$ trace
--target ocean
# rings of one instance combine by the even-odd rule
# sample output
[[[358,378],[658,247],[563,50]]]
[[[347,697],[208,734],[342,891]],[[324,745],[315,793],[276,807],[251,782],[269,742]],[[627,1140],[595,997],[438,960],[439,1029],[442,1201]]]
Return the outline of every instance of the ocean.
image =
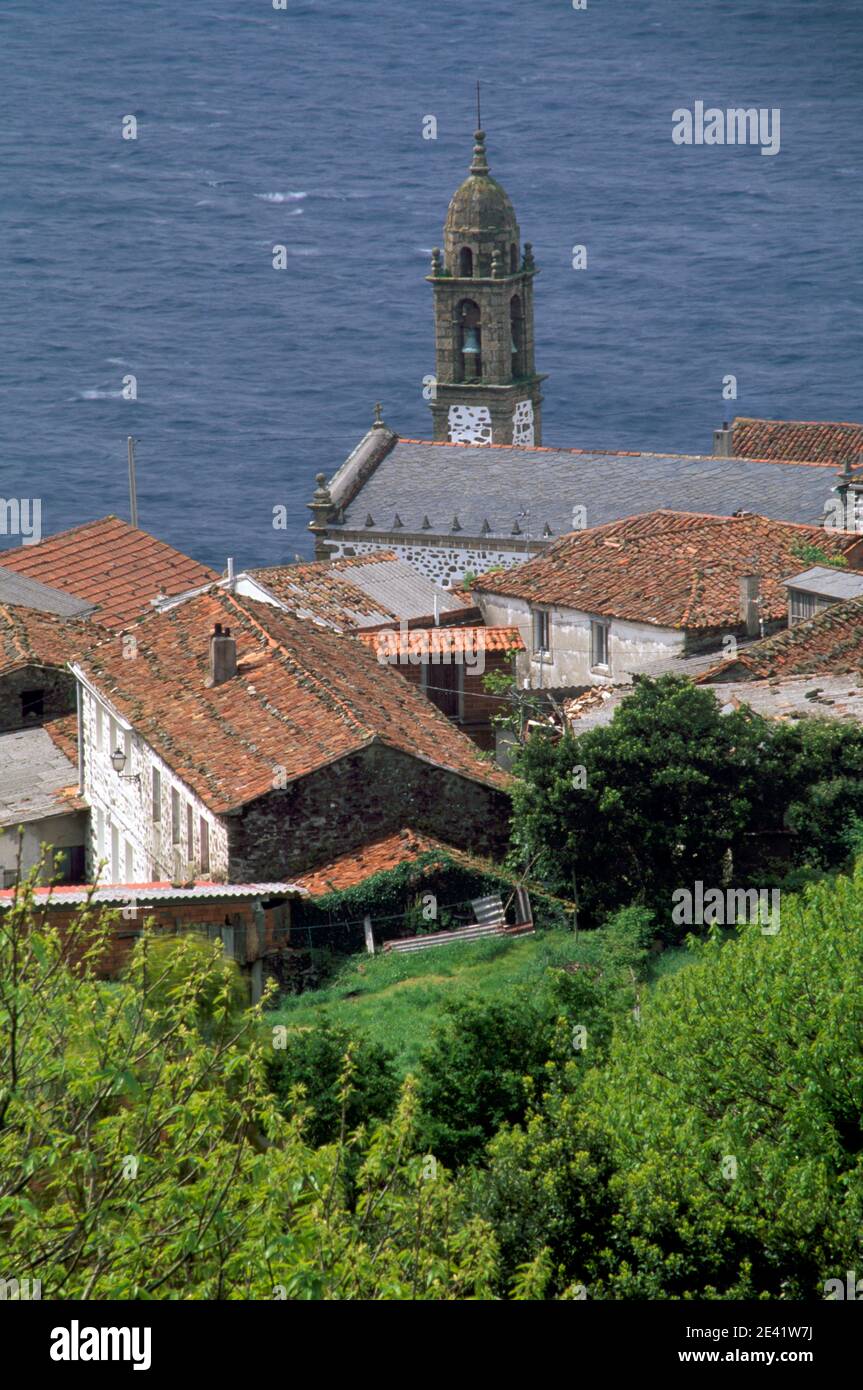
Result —
[[[215,567],[273,564],[311,555],[307,508],[317,471],[333,472],[364,432],[380,399],[386,421],[405,437],[431,437],[422,378],[435,370],[430,286],[424,280],[450,197],[470,164],[478,78],[492,172],[507,188],[542,272],[536,284],[537,369],[545,372],[544,443],[585,448],[710,452],[713,429],[732,414],[860,421],[863,332],[863,0],[586,0],[501,0],[480,5],[389,0],[245,0],[68,0],[63,5],[6,0],[0,13],[2,364],[0,498],[41,498],[44,534],[111,512],[127,517],[126,436],[137,437],[139,524]],[[757,146],[675,145],[671,112],[697,103],[781,111],[781,149],[765,157]],[[722,400],[725,377],[737,377],[737,400]],[[273,269],[273,245],[286,246],[286,269]],[[587,268],[572,268],[575,245],[587,247]],[[272,525],[278,507],[287,508],[287,530]],[[136,139],[122,138],[128,116],[134,116]]]

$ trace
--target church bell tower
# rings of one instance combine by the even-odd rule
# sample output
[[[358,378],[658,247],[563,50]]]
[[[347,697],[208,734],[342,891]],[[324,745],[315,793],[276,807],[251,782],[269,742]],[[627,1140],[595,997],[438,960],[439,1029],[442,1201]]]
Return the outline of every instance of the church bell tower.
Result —
[[[534,347],[533,281],[537,271],[529,242],[521,252],[520,233],[513,206],[504,188],[490,175],[485,146],[485,132],[477,130],[469,175],[451,199],[444,228],[444,250],[433,250],[430,280],[434,294],[436,353],[436,382],[431,403],[435,440],[474,444],[541,445],[541,376],[535,372]]]

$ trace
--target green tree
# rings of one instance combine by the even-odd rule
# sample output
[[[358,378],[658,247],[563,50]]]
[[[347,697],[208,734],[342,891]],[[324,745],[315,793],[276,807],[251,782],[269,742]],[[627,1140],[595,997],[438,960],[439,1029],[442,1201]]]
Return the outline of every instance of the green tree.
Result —
[[[280,1045],[268,1059],[268,1076],[283,1113],[290,1115],[294,1105],[292,1094],[298,1086],[303,1088],[304,1135],[313,1148],[337,1141],[344,1123],[350,1130],[391,1114],[398,1099],[399,1087],[394,1068],[393,1054],[380,1044],[361,1036],[353,1036],[346,1030],[327,1021],[313,1027],[289,1028],[279,1040]],[[344,1105],[340,1097],[344,1059],[353,1041],[353,1069],[350,1093]]]

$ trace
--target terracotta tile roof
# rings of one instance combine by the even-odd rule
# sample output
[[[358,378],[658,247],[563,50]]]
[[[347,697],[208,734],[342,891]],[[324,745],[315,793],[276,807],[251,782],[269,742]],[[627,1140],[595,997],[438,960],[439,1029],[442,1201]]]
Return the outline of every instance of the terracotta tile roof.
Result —
[[[506,595],[544,604],[556,604],[579,611],[673,628],[710,630],[740,625],[739,579],[749,573],[761,577],[762,617],[767,621],[781,620],[787,610],[787,594],[782,581],[801,566],[800,547],[813,546],[830,555],[845,555],[851,565],[863,565],[863,538],[858,534],[771,520],[758,516],[721,517],[661,510],[573,533],[561,539],[543,555],[504,572],[480,577],[473,591]]]
[[[798,461],[839,464],[847,458],[863,453],[863,424],[851,423],[772,420],[736,416],[733,422],[733,436],[732,449],[735,456],[767,460]]]
[[[160,591],[171,596],[210,582],[218,577],[213,570],[189,558],[153,536],[111,515],[47,538],[37,544],[0,551],[0,565],[97,605],[96,619],[107,627],[118,627],[146,611]]]
[[[457,848],[429,835],[410,829],[403,829],[379,838],[326,864],[309,871],[296,879],[296,884],[314,898],[355,886],[378,873],[390,871],[405,863],[414,862],[427,853],[435,855],[423,869],[427,873],[451,860],[473,872],[493,875],[506,882],[515,882],[513,876],[490,861]]]
[[[748,646],[735,657],[712,667],[699,677],[699,682],[710,683],[717,680],[774,678],[813,674],[835,675],[863,672],[863,598],[858,597],[833,604],[815,616]]]
[[[64,619],[36,610],[10,605],[0,605],[0,673],[30,665],[53,667],[63,667],[83,644],[92,639],[92,626],[81,620]]]
[[[213,811],[221,815],[273,790],[276,768],[288,782],[377,741],[413,757],[490,786],[506,789],[511,779],[480,757],[474,745],[396,670],[381,665],[360,642],[314,626],[284,611],[213,588],[164,612],[144,617],[130,629],[137,638],[137,658],[125,660],[119,635],[94,647],[80,663],[86,676]],[[237,643],[238,675],[214,688],[207,688],[209,639],[216,622],[229,627]]]
[[[395,630],[357,634],[358,639],[371,649],[382,662],[398,655],[438,658],[445,656],[466,653],[471,656],[481,652],[505,652],[513,650],[525,651],[525,645],[518,628],[510,626],[490,627],[467,625],[414,629],[402,632]]]
[[[77,768],[78,756],[78,727],[77,714],[73,712],[45,722],[42,726],[58,749],[65,755],[73,766]]]

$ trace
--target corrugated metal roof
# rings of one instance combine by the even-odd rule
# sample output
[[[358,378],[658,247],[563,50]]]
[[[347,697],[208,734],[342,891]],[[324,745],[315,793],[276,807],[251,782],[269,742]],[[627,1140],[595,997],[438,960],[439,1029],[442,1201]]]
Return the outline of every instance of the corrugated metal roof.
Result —
[[[288,895],[308,896],[308,890],[296,884],[284,882],[267,882],[247,884],[224,884],[207,881],[184,887],[177,887],[167,882],[148,884],[109,884],[93,889],[88,885],[64,885],[37,887],[34,891],[38,900],[50,902],[51,906],[79,905],[91,900],[95,905],[136,906],[143,907],[150,903],[160,902],[217,901],[229,899],[261,898]],[[11,900],[16,892],[13,888],[0,891],[0,903]]]
[[[62,617],[79,616],[93,612],[93,604],[45,584],[28,576],[0,567],[0,603],[16,605]]]
[[[82,809],[77,801],[77,768],[63,753],[44,728],[38,727],[0,735],[0,826],[7,827],[28,823],[45,817]],[[63,794],[64,789],[71,789],[71,797]]]
[[[815,566],[785,580],[786,586],[799,590],[840,600],[858,597],[863,594],[863,574],[825,566]]]

